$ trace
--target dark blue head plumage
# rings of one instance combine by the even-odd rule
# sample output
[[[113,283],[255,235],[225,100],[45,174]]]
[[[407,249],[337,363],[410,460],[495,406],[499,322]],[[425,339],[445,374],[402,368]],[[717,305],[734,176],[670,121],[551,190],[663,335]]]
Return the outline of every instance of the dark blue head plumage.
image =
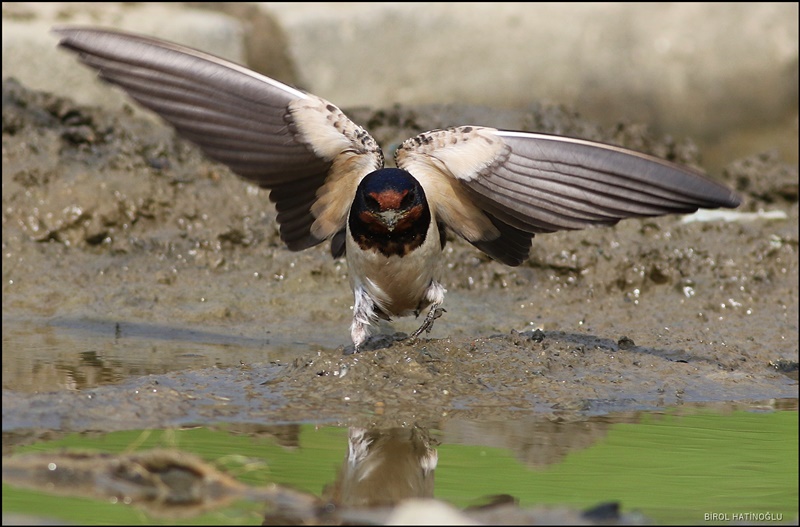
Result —
[[[424,191],[418,181],[407,171],[395,168],[383,168],[366,175],[359,184],[349,217],[349,225],[352,236],[363,250],[376,250],[388,256],[406,254],[424,242],[431,220],[430,212]]]

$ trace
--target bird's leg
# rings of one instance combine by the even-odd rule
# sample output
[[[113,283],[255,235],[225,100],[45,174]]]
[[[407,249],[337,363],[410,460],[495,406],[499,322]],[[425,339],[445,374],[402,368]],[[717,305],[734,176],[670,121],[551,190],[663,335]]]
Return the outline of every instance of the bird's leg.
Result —
[[[369,326],[377,321],[378,316],[375,311],[375,306],[373,301],[363,287],[357,287],[354,292],[353,319],[351,325],[351,336],[354,346],[354,353],[358,353],[361,345],[366,341],[369,336]]]
[[[446,289],[438,282],[433,280],[426,291],[424,299],[426,303],[430,303],[430,308],[422,325],[408,338],[415,339],[424,332],[429,333],[433,326],[435,320],[440,317],[446,311],[440,307],[444,300],[444,296]]]
[[[442,314],[447,311],[440,307],[440,304],[432,304],[422,324],[409,338],[414,339],[416,338],[424,332],[429,333],[432,329],[435,320],[442,316]]]

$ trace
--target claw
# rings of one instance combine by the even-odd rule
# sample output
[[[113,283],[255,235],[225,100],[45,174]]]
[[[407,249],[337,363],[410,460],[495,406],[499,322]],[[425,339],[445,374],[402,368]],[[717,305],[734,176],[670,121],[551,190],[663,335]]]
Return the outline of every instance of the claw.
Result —
[[[414,339],[420,336],[423,332],[428,333],[431,331],[435,320],[441,317],[446,311],[445,309],[439,307],[439,304],[434,304],[429,311],[423,323],[409,338]]]

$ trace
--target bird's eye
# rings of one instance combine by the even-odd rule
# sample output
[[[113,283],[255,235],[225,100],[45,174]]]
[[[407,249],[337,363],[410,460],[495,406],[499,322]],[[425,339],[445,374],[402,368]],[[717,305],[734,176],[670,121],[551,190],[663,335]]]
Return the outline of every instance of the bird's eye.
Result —
[[[400,206],[401,209],[405,209],[410,208],[414,201],[415,195],[416,194],[412,191],[414,190],[410,191],[402,198]]]
[[[366,195],[365,198],[365,202],[368,208],[372,210],[378,210],[381,208],[379,202],[374,197],[370,195]]]

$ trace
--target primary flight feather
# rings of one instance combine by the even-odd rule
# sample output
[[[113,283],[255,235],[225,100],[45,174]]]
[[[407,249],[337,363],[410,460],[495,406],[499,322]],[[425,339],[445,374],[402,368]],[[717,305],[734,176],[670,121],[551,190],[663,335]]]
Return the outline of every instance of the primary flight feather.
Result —
[[[270,190],[270,199],[275,203],[281,238],[291,250],[302,250],[330,240],[333,256],[346,256],[355,299],[351,335],[356,351],[368,339],[370,326],[380,318],[411,315],[429,309],[423,325],[411,336],[427,331],[441,312],[445,291],[439,280],[439,266],[447,228],[490,256],[513,267],[527,259],[534,234],[613,224],[624,218],[695,212],[698,208],[737,207],[741,199],[730,189],[687,167],[619,147],[579,139],[474,126],[464,126],[426,132],[403,142],[394,155],[397,168],[384,168],[384,156],[376,140],[331,103],[226,60],[176,44],[119,31],[85,27],[55,28],[62,47],[76,53],[83,63],[97,70],[101,78],[124,89],[137,102],[158,114],[208,155],[248,180]]]

